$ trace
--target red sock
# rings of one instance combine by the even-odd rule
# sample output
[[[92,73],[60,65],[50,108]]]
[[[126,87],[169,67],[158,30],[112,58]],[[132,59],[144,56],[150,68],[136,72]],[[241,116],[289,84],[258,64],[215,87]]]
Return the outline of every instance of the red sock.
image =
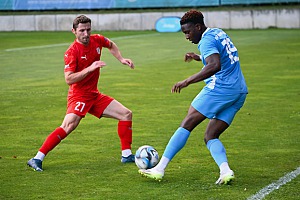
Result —
[[[39,150],[41,152],[45,154],[45,155],[60,143],[67,135],[67,134],[63,128],[59,127],[56,129],[48,136]]]
[[[121,149],[123,150],[127,149],[131,149],[132,137],[132,121],[119,121],[118,126],[118,133],[121,143]]]

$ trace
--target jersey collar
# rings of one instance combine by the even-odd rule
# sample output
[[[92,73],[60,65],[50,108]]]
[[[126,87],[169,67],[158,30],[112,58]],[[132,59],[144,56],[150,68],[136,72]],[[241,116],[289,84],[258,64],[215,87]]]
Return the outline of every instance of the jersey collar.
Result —
[[[210,29],[208,26],[207,28],[204,33],[203,32],[201,39],[206,33],[206,31],[207,33]]]

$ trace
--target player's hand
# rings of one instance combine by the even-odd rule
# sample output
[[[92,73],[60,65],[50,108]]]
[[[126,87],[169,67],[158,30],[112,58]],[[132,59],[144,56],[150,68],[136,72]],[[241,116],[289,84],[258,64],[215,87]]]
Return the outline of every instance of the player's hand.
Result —
[[[94,71],[96,69],[101,68],[107,65],[106,64],[106,63],[102,61],[96,61],[92,63],[92,66],[91,64],[89,68],[91,69],[88,71]]]
[[[200,61],[201,60],[200,56],[192,52],[188,53],[186,53],[184,59],[185,62],[191,62],[193,60]]]
[[[187,82],[185,81],[187,80],[182,80],[184,81],[181,81],[177,83],[172,87],[171,92],[174,93],[180,93],[181,89],[188,86]]]
[[[125,59],[125,58],[120,61],[120,62],[125,65],[127,65],[132,69],[134,69],[134,63],[130,60],[132,59]]]

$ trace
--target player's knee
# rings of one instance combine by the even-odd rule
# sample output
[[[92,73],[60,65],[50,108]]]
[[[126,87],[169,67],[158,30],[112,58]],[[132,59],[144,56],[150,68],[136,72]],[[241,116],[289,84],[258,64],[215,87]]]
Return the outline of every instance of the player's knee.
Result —
[[[63,124],[62,123],[61,128],[63,128],[68,135],[70,133],[78,126],[73,123],[68,123],[70,124]]]
[[[128,109],[127,109],[124,114],[124,116],[125,120],[130,121],[132,120],[132,111]]]

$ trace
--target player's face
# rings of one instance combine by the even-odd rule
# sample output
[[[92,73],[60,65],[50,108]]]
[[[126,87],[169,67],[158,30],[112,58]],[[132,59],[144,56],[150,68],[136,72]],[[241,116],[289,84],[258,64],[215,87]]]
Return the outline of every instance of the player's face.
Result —
[[[181,29],[184,34],[185,34],[185,38],[195,44],[198,44],[202,36],[201,30],[201,26],[198,24],[189,23],[181,25]]]
[[[75,35],[78,42],[84,44],[84,45],[88,45],[90,40],[91,28],[91,24],[89,23],[79,23],[78,27],[75,29],[77,30],[73,29],[72,30],[72,31]]]

